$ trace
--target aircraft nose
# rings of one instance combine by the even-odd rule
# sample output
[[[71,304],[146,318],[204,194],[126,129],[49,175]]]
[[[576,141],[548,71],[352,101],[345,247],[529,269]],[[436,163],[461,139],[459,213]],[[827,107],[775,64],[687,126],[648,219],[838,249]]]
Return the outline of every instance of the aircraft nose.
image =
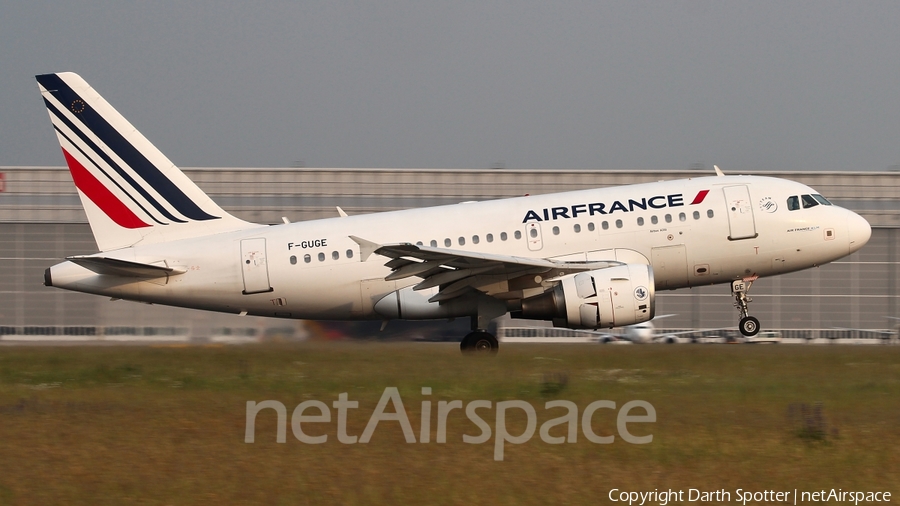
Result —
[[[871,226],[864,218],[855,213],[851,212],[848,218],[849,253],[853,253],[861,248],[867,243],[871,236]]]

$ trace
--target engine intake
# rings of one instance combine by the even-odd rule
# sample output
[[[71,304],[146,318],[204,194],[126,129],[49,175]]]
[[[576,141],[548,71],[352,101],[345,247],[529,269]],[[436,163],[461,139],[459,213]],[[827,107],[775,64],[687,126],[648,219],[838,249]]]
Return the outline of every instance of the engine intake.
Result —
[[[574,328],[609,328],[636,324],[652,319],[655,311],[655,290],[652,269],[648,264],[627,264],[608,268],[580,273],[564,277],[553,289],[522,301],[522,317],[532,319],[553,320],[555,326]]]

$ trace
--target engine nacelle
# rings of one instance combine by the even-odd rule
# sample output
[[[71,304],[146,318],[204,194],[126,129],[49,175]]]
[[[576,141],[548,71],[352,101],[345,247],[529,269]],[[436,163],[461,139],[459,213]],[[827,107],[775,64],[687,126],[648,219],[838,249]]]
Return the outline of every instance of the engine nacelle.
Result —
[[[642,264],[627,264],[618,266],[565,276],[553,289],[542,294],[522,301],[522,317],[531,319],[554,320],[554,325],[572,328],[608,328],[631,325],[652,319],[655,311],[655,290],[652,267]]]

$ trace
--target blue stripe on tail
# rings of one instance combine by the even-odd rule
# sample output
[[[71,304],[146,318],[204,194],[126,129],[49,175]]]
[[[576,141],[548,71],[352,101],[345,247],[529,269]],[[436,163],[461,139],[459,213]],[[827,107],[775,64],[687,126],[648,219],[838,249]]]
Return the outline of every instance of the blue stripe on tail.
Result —
[[[175,218],[142,187],[135,182],[128,173],[123,170],[103,151],[51,103],[45,99],[45,103],[49,111],[68,126],[70,130],[76,134],[81,142],[85,143],[91,151],[100,157],[120,175],[131,187],[135,189],[162,214],[171,221],[181,223],[186,223],[186,221]],[[54,129],[65,138],[84,156],[113,184],[126,194],[132,202],[157,223],[162,225],[166,224],[155,217],[145,208],[138,201],[131,193],[108,174],[94,159],[90,154],[86,152],[63,131],[54,125]]]
[[[218,219],[219,217],[211,215],[202,210],[98,113],[92,108],[56,74],[36,75],[38,82],[64,105],[70,105],[74,114],[98,137],[178,211],[188,219],[200,221]],[[158,209],[174,221],[181,221],[171,216],[137,184],[129,179],[124,171],[114,163],[110,165]],[[58,117],[62,117],[61,113],[51,108]],[[98,148],[97,152],[103,154]],[[106,160],[108,164],[112,160]]]

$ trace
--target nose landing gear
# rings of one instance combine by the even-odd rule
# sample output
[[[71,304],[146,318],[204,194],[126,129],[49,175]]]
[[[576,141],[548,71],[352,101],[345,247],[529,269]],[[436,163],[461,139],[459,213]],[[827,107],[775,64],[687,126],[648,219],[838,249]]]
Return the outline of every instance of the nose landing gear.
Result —
[[[758,334],[760,330],[760,323],[758,319],[749,315],[748,303],[753,301],[747,294],[752,284],[758,277],[754,276],[751,278],[746,278],[742,280],[737,280],[732,282],[732,293],[735,298],[734,306],[738,309],[740,316],[739,329],[742,335],[746,337],[752,337]]]

